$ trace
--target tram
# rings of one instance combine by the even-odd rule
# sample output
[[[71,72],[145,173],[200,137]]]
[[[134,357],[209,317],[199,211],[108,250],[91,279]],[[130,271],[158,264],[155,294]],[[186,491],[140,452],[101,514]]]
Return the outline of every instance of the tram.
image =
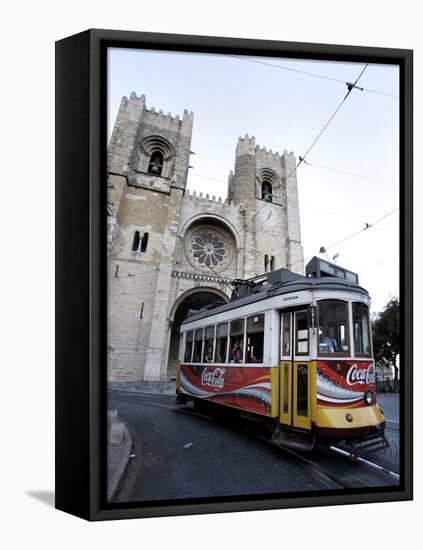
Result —
[[[233,281],[235,288],[230,302],[210,309],[201,310],[187,317],[181,325],[181,338],[176,390],[178,402],[194,401],[197,405],[205,402],[221,407],[225,407],[270,426],[273,443],[302,450],[312,450],[317,443],[330,444],[343,441],[355,454],[365,454],[389,446],[384,436],[385,420],[376,396],[376,374],[373,356],[369,314],[370,296],[359,284],[357,274],[314,256],[307,266],[305,277],[283,268],[254,279]]]

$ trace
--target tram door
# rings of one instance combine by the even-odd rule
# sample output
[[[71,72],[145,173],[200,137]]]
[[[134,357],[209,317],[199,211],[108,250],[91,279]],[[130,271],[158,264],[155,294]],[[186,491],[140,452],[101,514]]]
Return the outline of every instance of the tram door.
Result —
[[[311,429],[310,391],[311,376],[309,362],[309,343],[307,310],[301,310],[281,313],[280,364],[280,423],[294,427],[306,429]]]

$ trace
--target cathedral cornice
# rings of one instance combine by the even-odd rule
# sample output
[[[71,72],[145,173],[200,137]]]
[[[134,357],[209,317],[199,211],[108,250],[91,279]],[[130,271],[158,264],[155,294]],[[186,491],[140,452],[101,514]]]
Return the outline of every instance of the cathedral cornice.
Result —
[[[231,283],[232,279],[221,276],[217,276],[210,274],[206,274],[195,272],[186,272],[175,270],[172,271],[172,276],[180,278],[196,280],[201,281],[213,282],[229,284]]]

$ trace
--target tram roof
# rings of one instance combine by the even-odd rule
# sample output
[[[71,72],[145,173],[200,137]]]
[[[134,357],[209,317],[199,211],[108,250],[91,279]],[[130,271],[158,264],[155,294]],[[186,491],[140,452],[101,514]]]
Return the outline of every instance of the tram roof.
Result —
[[[199,320],[227,311],[269,298],[280,295],[307,290],[325,290],[346,291],[369,295],[368,291],[359,285],[342,278],[329,276],[325,277],[300,277],[292,281],[276,285],[264,285],[265,289],[249,295],[245,297],[233,300],[226,304],[222,305],[190,315],[182,322],[182,325],[188,323]]]

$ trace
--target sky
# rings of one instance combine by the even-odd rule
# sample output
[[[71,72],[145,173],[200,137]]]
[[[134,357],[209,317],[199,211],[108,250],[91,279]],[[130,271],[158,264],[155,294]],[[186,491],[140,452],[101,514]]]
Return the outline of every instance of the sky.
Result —
[[[285,150],[293,151],[297,159],[305,154],[348,92],[345,82],[354,82],[366,64],[257,57],[250,57],[124,49],[108,49],[108,130],[110,136],[122,97],[129,96],[132,91],[146,96],[147,107],[181,116],[185,108],[194,112],[191,165],[188,178],[188,189],[226,198],[228,172],[234,169],[235,150],[238,137],[247,134],[256,138],[256,144],[281,153]],[[368,64],[357,84],[365,90],[353,89],[297,171],[302,242],[304,249],[305,266],[314,255],[331,259],[338,254],[336,261],[341,266],[358,273],[360,284],[368,290],[372,298],[372,312],[381,311],[390,299],[399,294],[399,69],[396,65]],[[327,255],[318,253],[322,246],[326,249]]]

